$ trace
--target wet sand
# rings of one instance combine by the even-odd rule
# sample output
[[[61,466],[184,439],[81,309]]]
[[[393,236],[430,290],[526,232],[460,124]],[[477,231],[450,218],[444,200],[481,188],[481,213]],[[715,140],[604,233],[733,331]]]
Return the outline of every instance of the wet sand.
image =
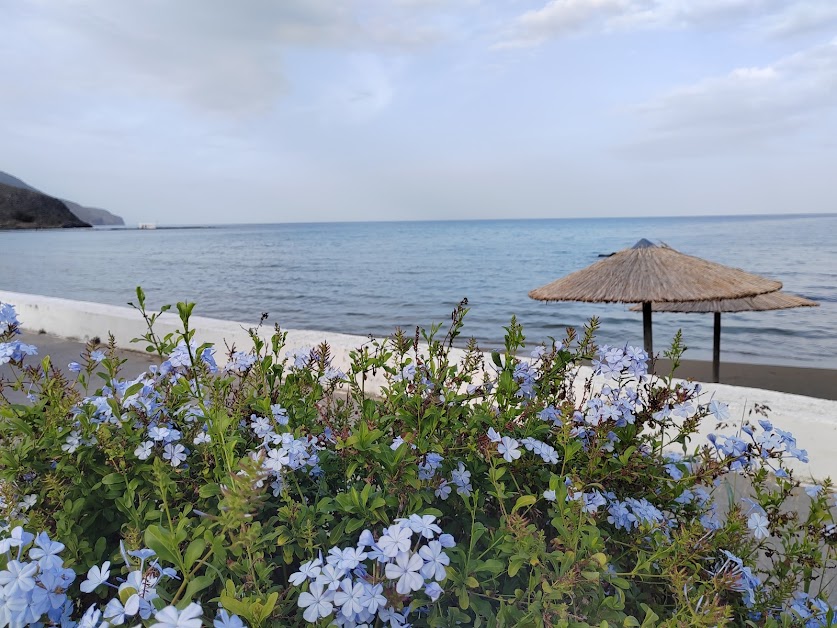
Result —
[[[720,383],[735,386],[768,390],[837,401],[837,370],[799,367],[720,362]],[[712,375],[712,362],[684,360],[674,375],[683,379],[691,379],[702,382],[710,382]],[[669,374],[671,366],[669,360],[659,359],[655,366],[655,372],[659,375]]]

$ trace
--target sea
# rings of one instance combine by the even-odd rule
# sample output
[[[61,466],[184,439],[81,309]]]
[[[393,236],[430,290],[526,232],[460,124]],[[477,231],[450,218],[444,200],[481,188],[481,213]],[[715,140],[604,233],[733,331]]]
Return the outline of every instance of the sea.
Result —
[[[785,290],[820,302],[820,307],[769,312],[728,314],[722,316],[722,361],[837,368],[837,215],[752,216],[399,222],[364,222],[209,226],[202,228],[112,229],[0,232],[0,289],[120,305],[135,299],[134,287],[142,286],[152,307],[181,300],[196,301],[196,315],[253,323],[264,313],[283,327],[382,336],[400,327],[412,335],[417,327],[449,322],[451,310],[465,297],[469,306],[462,338],[474,336],[485,350],[502,346],[504,331],[513,314],[522,323],[527,342],[533,345],[563,336],[567,327],[581,328],[591,317],[599,317],[599,344],[642,345],[642,314],[629,311],[629,304],[538,302],[526,296],[530,290],[593,263],[644,238],[696,256],[780,280]],[[686,358],[711,359],[713,318],[710,314],[659,314],[654,314],[654,350],[663,351],[679,328],[687,347]]]

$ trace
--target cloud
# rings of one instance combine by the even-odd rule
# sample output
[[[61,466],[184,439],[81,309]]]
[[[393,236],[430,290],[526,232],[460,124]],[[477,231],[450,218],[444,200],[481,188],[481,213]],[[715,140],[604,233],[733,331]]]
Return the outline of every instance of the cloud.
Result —
[[[764,25],[771,36],[778,37],[791,37],[832,28],[837,21],[837,3],[820,1],[793,2],[783,11],[767,18]]]
[[[348,57],[342,79],[330,87],[324,97],[321,109],[326,116],[331,119],[337,118],[354,122],[365,122],[375,117],[390,106],[395,96],[395,78],[398,71],[398,63],[386,63],[376,56],[364,54],[355,54]]]
[[[107,0],[69,0],[62,2],[27,0],[5,12],[0,29],[0,52],[16,53],[23,57],[29,81],[47,80],[65,86],[69,90],[90,90],[139,98],[159,98],[204,111],[235,115],[268,112],[289,88],[283,62],[290,49],[331,50],[352,53],[406,51],[438,41],[443,35],[432,20],[412,21],[415,12],[408,8],[389,9],[377,0],[361,4],[344,0],[248,0],[247,5],[223,0],[180,0],[174,3],[158,0],[118,3]]]
[[[809,0],[790,4],[783,0],[635,0],[549,0],[544,6],[521,13],[496,47],[503,48],[535,46],[552,39],[590,32],[618,32],[653,29],[702,29],[711,30],[748,27],[767,36],[781,36],[794,35],[834,25],[837,21],[837,7],[832,0]]]
[[[721,153],[770,146],[779,140],[827,125],[828,117],[837,114],[837,39],[827,44],[813,47],[785,57],[766,66],[737,68],[725,75],[707,79],[692,85],[674,89],[634,109],[644,126],[643,139],[630,145],[629,150],[649,153],[682,154],[711,151]]]

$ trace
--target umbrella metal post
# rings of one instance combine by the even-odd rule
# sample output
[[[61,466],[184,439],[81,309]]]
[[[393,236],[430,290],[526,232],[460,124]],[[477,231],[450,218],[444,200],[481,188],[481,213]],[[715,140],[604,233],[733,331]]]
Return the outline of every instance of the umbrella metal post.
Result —
[[[642,306],[643,314],[644,346],[644,348],[649,357],[651,357],[653,352],[652,327],[652,319],[651,314],[652,310],[652,306],[651,302],[643,302]]]
[[[719,383],[719,373],[720,351],[721,321],[721,312],[714,312],[714,328],[713,351],[713,383]]]

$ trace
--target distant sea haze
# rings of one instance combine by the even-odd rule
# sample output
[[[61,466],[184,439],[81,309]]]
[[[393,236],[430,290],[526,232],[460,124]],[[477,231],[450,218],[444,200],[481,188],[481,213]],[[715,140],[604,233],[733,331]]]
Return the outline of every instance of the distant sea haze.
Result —
[[[723,315],[722,360],[837,368],[837,215],[720,217],[238,225],[199,229],[118,230],[106,229],[0,233],[0,289],[121,305],[133,299],[135,286],[142,285],[154,306],[186,299],[196,301],[198,315],[255,323],[264,311],[284,327],[383,336],[399,326],[411,332],[416,326],[448,321],[451,309],[466,296],[471,306],[464,331],[487,349],[501,346],[504,327],[516,313],[529,343],[562,337],[567,326],[580,327],[593,315],[600,318],[599,343],[642,344],[641,314],[628,311],[629,304],[547,303],[529,300],[527,291],[595,262],[600,256],[631,246],[641,238],[666,243],[680,251],[780,280],[785,290],[821,302],[819,308]],[[655,349],[661,350],[681,328],[690,359],[711,358],[712,315],[654,314]]]

